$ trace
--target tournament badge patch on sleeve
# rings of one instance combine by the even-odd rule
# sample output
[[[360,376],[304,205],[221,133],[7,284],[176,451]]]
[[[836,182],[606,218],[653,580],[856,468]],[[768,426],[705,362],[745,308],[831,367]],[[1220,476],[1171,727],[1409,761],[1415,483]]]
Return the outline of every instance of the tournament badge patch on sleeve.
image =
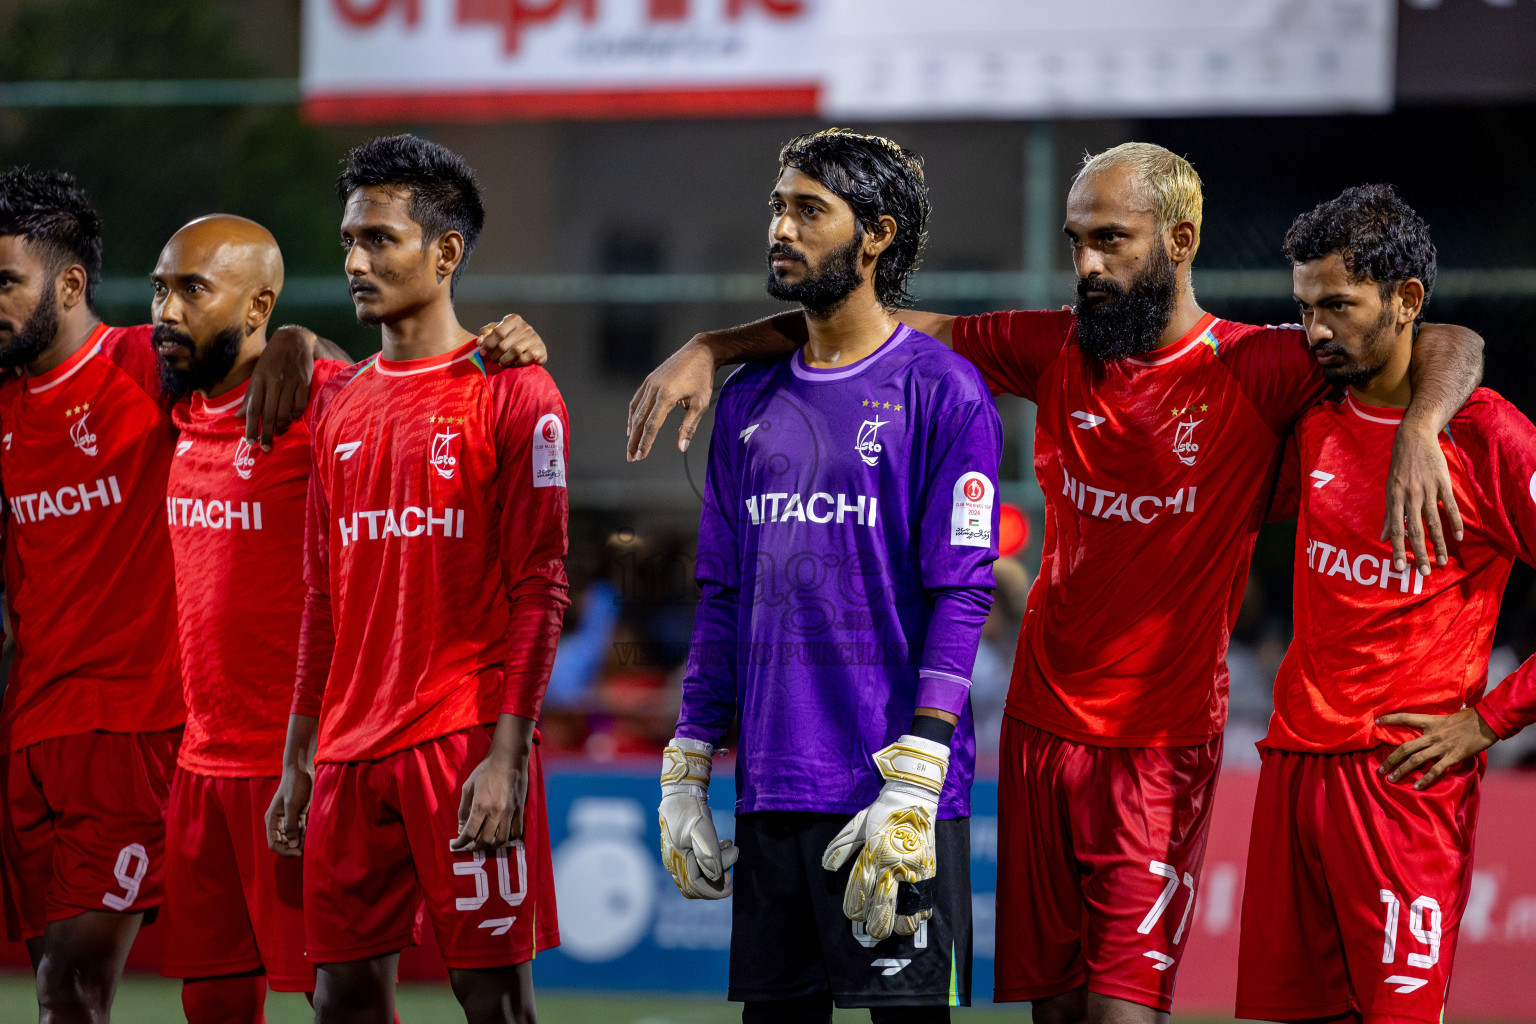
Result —
[[[566,474],[563,450],[563,426],[557,414],[549,413],[541,417],[535,427],[532,450],[533,487],[566,487]]]
[[[991,522],[996,493],[996,488],[986,476],[977,472],[968,472],[960,477],[954,485],[950,540],[952,546],[990,547],[992,540]]]

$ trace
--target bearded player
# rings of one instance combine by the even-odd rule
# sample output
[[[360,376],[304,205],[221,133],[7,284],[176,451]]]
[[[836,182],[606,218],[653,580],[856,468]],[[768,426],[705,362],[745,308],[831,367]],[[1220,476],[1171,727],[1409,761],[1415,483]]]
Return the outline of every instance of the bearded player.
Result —
[[[893,318],[923,243],[929,204],[919,158],[886,139],[833,130],[794,139],[784,147],[771,203],[768,294],[802,304],[809,337],[804,348],[785,358],[741,369],[723,389],[711,445],[698,552],[700,599],[676,736],[665,752],[661,811],[663,858],[685,896],[717,899],[732,893],[723,872],[735,862],[729,998],[744,1002],[744,1022],[830,1023],[833,1006],[869,1007],[874,1021],[948,1021],[950,1005],[970,1004],[969,794],[976,746],[969,706],[970,673],[992,597],[1001,423],[978,372],[940,343]],[[735,846],[717,841],[706,800],[711,757],[740,715]]]
[[[302,548],[312,420],[303,418],[266,450],[247,442],[242,407],[284,279],[278,244],[266,229],[244,218],[215,215],[183,226],[167,243],[152,274],[154,338],[164,390],[176,401],[172,414],[180,434],[164,494],[176,579],[179,644],[187,722],[170,794],[162,973],[185,979],[181,1000],[190,1024],[262,1021],[266,989],[313,993],[315,969],[304,959],[301,861],[269,850],[263,816],[278,787],[303,605]],[[348,364],[324,359],[314,365],[316,389]]]
[[[282,782],[267,817],[274,845],[294,844],[304,831],[306,948],[317,968],[316,1021],[390,1021],[398,951],[419,938],[419,910],[425,902],[457,996],[470,1022],[535,1020],[530,959],[559,941],[535,726],[566,604],[566,412],[554,383],[540,367],[489,368],[453,311],[453,289],[482,229],[483,207],[473,172],[460,157],[433,143],[404,135],[377,139],[351,150],[338,183],[347,274],[358,318],[382,328],[382,353],[337,377],[320,397],[308,510],[305,570],[308,588]]]
[[[1190,269],[1200,241],[1202,186],[1188,162],[1158,146],[1130,142],[1089,159],[1071,186],[1064,228],[1079,278],[1073,309],[958,318],[913,313],[906,318],[976,364],[993,392],[1020,395],[1038,403],[1035,468],[1047,500],[1044,560],[1031,594],[1006,708],[1000,759],[996,1000],[1031,1000],[1037,1022],[1166,1020],[1203,859],[1226,714],[1226,646],[1285,439],[1296,419],[1328,390],[1299,328],[1258,328],[1217,319],[1196,304]],[[1401,553],[1405,496],[1418,518],[1423,492],[1453,504],[1449,487],[1416,485],[1441,480],[1446,462],[1434,437],[1473,388],[1479,373],[1480,341],[1466,332],[1426,326],[1417,345],[1416,393],[1397,434],[1398,460],[1388,517]],[[783,350],[805,336],[803,318],[785,317],[695,339],[649,379],[632,405],[631,457],[642,457],[670,405],[685,402],[691,419],[708,402],[716,358]],[[1429,570],[1417,521],[1411,534],[1418,569]],[[1436,515],[1430,525],[1437,547],[1444,547]]]
[[[167,391],[157,371],[149,327],[112,328],[102,324],[92,308],[103,253],[99,217],[72,177],[17,168],[0,177],[0,367],[19,371],[0,380],[0,488],[7,497],[4,566],[10,632],[17,646],[0,718],[5,777],[0,856],[8,934],[26,942],[34,967],[42,1021],[106,1020],[125,958],[141,924],[162,902],[165,871],[165,809],[184,713],[178,672],[174,580],[164,500],[175,437]],[[269,397],[293,401],[296,382],[308,379],[314,336],[290,328],[267,348],[256,371]],[[264,430],[275,420],[263,404]]]
[[[1436,257],[1427,224],[1387,186],[1355,187],[1298,218],[1284,239],[1308,341],[1327,381],[1346,389],[1342,398],[1313,407],[1298,423],[1279,482],[1275,510],[1296,516],[1294,636],[1278,674],[1253,823],[1243,904],[1237,1016],[1285,1021],[1308,1019],[1437,1024],[1442,1018],[1461,916],[1468,900],[1483,750],[1536,719],[1536,662],[1529,661],[1484,698],[1488,657],[1505,583],[1515,558],[1536,565],[1536,426],[1489,389],[1477,389],[1440,436],[1465,527],[1444,568],[1431,576],[1396,569],[1376,530],[1395,432],[1414,393],[1408,365],[1435,279]]]

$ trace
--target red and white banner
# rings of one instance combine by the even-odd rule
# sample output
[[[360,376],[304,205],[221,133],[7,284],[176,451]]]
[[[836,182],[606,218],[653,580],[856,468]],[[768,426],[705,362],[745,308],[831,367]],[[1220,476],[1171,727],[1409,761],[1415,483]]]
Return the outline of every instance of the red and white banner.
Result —
[[[468,120],[573,118],[821,115],[828,118],[933,118],[1383,110],[1392,103],[1396,0],[988,0],[304,0],[303,91],[307,115],[322,121]]]

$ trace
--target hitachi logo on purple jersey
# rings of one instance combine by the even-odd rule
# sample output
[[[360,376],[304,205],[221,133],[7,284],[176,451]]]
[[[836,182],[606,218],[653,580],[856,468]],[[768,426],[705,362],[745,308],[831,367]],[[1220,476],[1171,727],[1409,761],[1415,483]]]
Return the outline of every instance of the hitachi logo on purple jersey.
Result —
[[[65,486],[53,491],[43,491],[11,497],[9,503],[12,514],[19,523],[37,522],[51,516],[69,516],[92,511],[93,501],[98,508],[122,503],[122,498],[115,475],[95,481],[94,485]]]
[[[752,524],[757,525],[794,521],[821,524],[833,523],[842,524],[849,519],[857,525],[873,528],[876,524],[878,497],[857,495],[854,502],[848,495],[817,492],[804,499],[799,493],[775,492],[747,498],[745,504]]]
[[[440,515],[434,514],[434,509],[409,506],[398,513],[391,509],[356,512],[338,519],[343,547],[359,540],[361,530],[366,529],[366,539],[377,540],[390,537],[409,538],[424,535],[459,539],[463,537],[465,510],[443,509]]]

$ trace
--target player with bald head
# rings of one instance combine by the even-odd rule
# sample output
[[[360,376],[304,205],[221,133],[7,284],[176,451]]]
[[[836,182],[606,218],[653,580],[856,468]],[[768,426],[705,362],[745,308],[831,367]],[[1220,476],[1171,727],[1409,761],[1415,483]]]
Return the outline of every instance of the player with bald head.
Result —
[[[267,323],[283,284],[283,260],[276,240],[263,226],[242,217],[218,214],[196,219],[176,232],[163,249],[154,272],[155,302],[154,343],[158,352],[161,377],[170,393],[181,399],[195,390],[213,398],[244,381],[265,345]],[[243,373],[231,372],[243,364]]]
[[[180,432],[164,495],[175,569],[179,646],[187,721],[169,801],[163,974],[184,978],[183,1004],[189,1024],[253,1024],[262,1020],[266,988],[313,993],[315,975],[303,954],[302,874],[298,848],[275,853],[268,846],[263,816],[278,786],[305,589],[302,580],[303,517],[311,461],[308,413],[266,450],[247,442],[242,407],[283,282],[283,262],[276,240],[263,226],[241,217],[211,214],[185,225],[165,244],[153,273],[153,337],[161,385],[174,400],[173,417]],[[347,364],[323,358],[314,365],[316,388]]]
[[[14,656],[0,712],[0,894],[9,938],[26,942],[34,966],[41,1022],[107,1020],[125,958],[141,924],[159,911],[164,891],[165,808],[185,716],[178,670],[175,584],[165,501],[166,478],[178,444],[170,396],[159,376],[150,326],[110,327],[98,318],[93,304],[102,266],[102,220],[79,185],[65,173],[16,168],[0,173],[0,370],[0,409],[0,490],[5,494],[4,577]],[[308,383],[317,338],[301,329],[281,329],[244,371],[264,394],[256,417],[264,433],[272,433]]]

